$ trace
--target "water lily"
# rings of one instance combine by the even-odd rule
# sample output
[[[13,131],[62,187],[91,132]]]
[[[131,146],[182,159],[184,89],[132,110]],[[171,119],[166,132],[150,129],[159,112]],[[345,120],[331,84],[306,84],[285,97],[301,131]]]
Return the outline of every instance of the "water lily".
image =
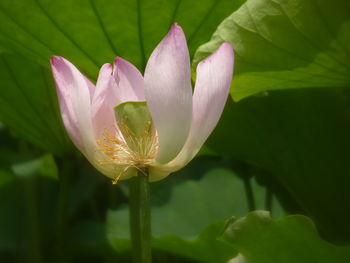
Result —
[[[214,53],[198,64],[196,72],[196,84],[192,94],[190,60],[185,36],[180,26],[174,23],[169,32],[153,51],[146,66],[144,77],[134,65],[117,56],[113,64],[104,64],[100,70],[96,86],[89,80],[71,63],[62,57],[52,57],[51,62],[53,74],[56,84],[62,118],[69,135],[75,145],[98,170],[115,181],[129,178],[135,175],[137,170],[149,172],[149,181],[157,181],[180,169],[193,159],[216,125],[222,113],[229,91],[233,69],[233,53],[232,46],[228,43],[223,43]]]

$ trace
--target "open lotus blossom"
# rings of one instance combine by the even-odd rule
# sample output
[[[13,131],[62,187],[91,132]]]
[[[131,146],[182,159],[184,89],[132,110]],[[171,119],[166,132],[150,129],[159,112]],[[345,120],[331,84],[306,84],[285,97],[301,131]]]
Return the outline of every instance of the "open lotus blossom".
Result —
[[[62,57],[54,56],[51,60],[52,71],[56,84],[62,118],[68,133],[73,142],[95,168],[116,182],[121,179],[126,179],[136,175],[138,170],[148,172],[150,181],[157,181],[178,170],[190,162],[198,152],[203,144],[215,127],[222,113],[229,91],[233,70],[233,50],[231,44],[223,43],[214,53],[198,64],[196,72],[196,81],[195,88],[192,95],[190,61],[185,36],[180,26],[174,23],[169,32],[153,51],[146,66],[144,76],[129,62],[119,57],[115,58],[114,65],[104,64],[100,70],[96,86],[92,83],[71,63]]]

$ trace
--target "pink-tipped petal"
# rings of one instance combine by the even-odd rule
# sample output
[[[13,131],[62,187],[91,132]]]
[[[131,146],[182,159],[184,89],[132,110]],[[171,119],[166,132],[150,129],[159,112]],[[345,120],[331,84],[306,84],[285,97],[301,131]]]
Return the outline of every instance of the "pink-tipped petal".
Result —
[[[113,134],[115,130],[115,119],[114,108],[118,103],[119,99],[117,95],[117,90],[115,81],[113,75],[113,69],[111,64],[104,64],[101,68],[99,74],[92,103],[92,120],[95,134],[95,138],[100,139],[103,135],[103,133],[107,130]]]
[[[192,108],[192,96],[189,55],[185,36],[181,28],[177,24],[173,24],[172,28],[151,54],[145,70],[145,95],[159,138],[159,149],[157,159],[158,162],[165,163],[171,160],[179,153],[185,142],[189,132],[191,122]]]
[[[229,92],[232,78],[234,58],[232,45],[225,42],[210,56],[197,65],[197,72],[196,83],[193,98],[193,116],[190,133],[186,146],[190,149],[187,151],[192,152],[190,159],[196,154],[209,136],[217,124],[223,111]]]
[[[61,112],[64,123],[68,133],[75,145],[85,154],[89,151],[91,151],[91,147],[94,141],[91,119],[91,109],[90,104],[91,102],[89,86],[86,79],[72,63],[61,57],[55,56],[51,58],[51,65],[54,78],[56,83]]]
[[[118,96],[118,102],[116,105],[123,102],[130,101],[145,101],[144,88],[144,81],[142,76],[138,69],[128,61],[123,59],[117,56],[114,62],[114,70],[113,74],[115,81],[117,85],[116,87]]]
[[[166,165],[156,165],[151,169],[150,177],[154,180],[159,180],[166,176],[170,173],[180,169],[188,163],[198,152],[217,124],[224,108],[228,96],[232,78],[234,57],[233,56],[233,50],[231,44],[227,43],[223,43],[213,54],[198,64],[197,69],[197,73],[195,89],[193,97],[193,112],[191,128],[189,135],[185,144],[178,156]],[[152,176],[152,170],[154,171]]]

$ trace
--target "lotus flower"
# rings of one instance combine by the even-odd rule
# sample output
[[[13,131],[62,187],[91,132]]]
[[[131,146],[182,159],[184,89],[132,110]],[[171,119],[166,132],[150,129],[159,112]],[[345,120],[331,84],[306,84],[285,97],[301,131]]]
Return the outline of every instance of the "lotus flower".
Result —
[[[231,44],[225,42],[211,55],[197,65],[195,90],[192,95],[190,61],[185,36],[180,26],[174,23],[169,32],[153,51],[146,66],[143,77],[135,66],[120,57],[115,57],[114,66],[105,63],[100,70],[96,86],[92,83],[71,63],[62,57],[54,56],[51,60],[52,71],[56,84],[62,118],[68,134],[75,145],[96,169],[116,182],[136,175],[137,170],[148,172],[149,181],[157,181],[182,168],[193,159],[216,125],[222,113],[229,91],[233,70],[233,50]]]

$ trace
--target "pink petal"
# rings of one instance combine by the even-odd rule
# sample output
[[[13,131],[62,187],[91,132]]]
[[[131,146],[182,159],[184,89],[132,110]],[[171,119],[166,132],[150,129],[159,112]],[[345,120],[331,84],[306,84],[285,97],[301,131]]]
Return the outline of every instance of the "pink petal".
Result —
[[[113,75],[112,76],[113,69],[111,64],[104,64],[101,68],[99,74],[91,107],[92,115],[92,120],[95,134],[95,138],[100,139],[106,129],[113,133],[115,129],[115,121],[114,106],[116,106],[119,100],[116,94],[117,90]]]
[[[189,132],[191,122],[192,104],[192,97],[190,65],[189,55],[187,46],[185,36],[181,28],[176,24],[174,24],[169,32],[152,53],[147,64],[145,71],[145,95],[159,138],[159,149],[157,161],[161,163],[165,163],[171,160],[179,153],[185,142]]]
[[[185,144],[179,155],[166,165],[155,165],[150,171],[152,180],[160,180],[170,173],[182,168],[196,155],[217,124],[224,108],[229,92],[233,71],[233,63],[234,59],[232,46],[228,43],[223,43],[213,54],[198,64],[197,69],[197,73],[195,89],[193,97],[193,113],[191,127],[189,135]]]
[[[119,57],[116,57],[114,63],[114,70],[113,75],[115,79],[116,85],[116,91],[118,95],[118,102],[114,105],[127,101],[145,101],[144,88],[144,81],[142,76],[138,69],[128,61],[123,59]]]
[[[87,80],[72,63],[61,57],[55,56],[51,58],[51,65],[54,78],[56,83],[62,118],[63,118],[64,124],[70,137],[75,145],[85,154],[90,151],[94,140],[91,119],[91,110],[90,105],[91,101],[89,87]]]
[[[95,91],[95,86],[88,78],[84,76],[85,82],[86,82],[89,89],[90,97],[90,99],[92,99],[94,95]]]
[[[217,124],[223,111],[229,92],[232,79],[234,58],[232,44],[225,42],[210,56],[198,64],[197,71],[196,83],[193,98],[193,116],[189,138],[187,139],[186,147],[189,147],[188,152],[192,152],[190,155],[190,160],[194,157],[211,133]]]

